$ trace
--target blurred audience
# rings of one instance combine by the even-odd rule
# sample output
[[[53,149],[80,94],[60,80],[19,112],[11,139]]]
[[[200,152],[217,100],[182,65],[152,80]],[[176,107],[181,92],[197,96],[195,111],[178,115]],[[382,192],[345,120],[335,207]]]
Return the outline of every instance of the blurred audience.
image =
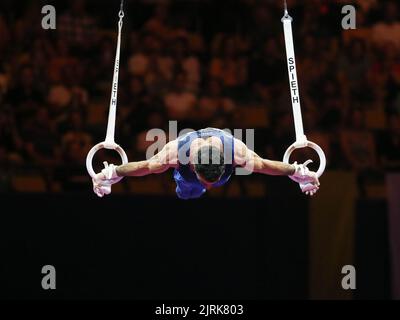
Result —
[[[93,46],[97,44],[98,36],[98,27],[96,23],[96,19],[86,11],[86,0],[73,0],[71,3],[70,9],[60,16],[57,29],[60,37],[65,43],[79,52],[90,50]]]
[[[255,127],[269,138],[254,137],[261,154],[278,159],[294,138],[284,45],[281,24],[281,3],[272,1],[239,0],[226,14],[227,6],[221,1],[199,1],[180,6],[173,1],[137,0],[134,24],[127,13],[125,19],[119,82],[117,139],[125,147],[131,160],[143,158],[147,147],[146,131],[153,128],[168,128],[168,120],[177,120],[181,128],[189,127],[198,128],[211,126],[231,129],[243,127],[243,113],[264,109],[269,118],[261,128],[258,113],[252,117]],[[108,6],[115,14],[101,11],[94,0],[73,0],[58,9],[57,31],[41,30],[39,2],[32,1],[22,12],[10,7],[7,14],[0,13],[0,191],[11,190],[11,172],[29,170],[44,176],[47,182],[58,181],[62,191],[86,189],[85,156],[94,143],[103,140],[106,127],[116,40],[116,24],[103,21],[112,18],[116,23],[118,6]],[[292,0],[289,5],[297,22],[294,31],[299,80],[305,127],[309,137],[321,144],[329,157],[329,169],[353,170],[362,176],[361,183],[367,183],[370,171],[400,170],[400,10],[398,1],[357,0],[359,30],[340,30],[341,7],[346,1],[340,0],[328,2],[317,0],[304,2]],[[50,192],[55,189],[52,183],[47,183]],[[104,25],[113,25],[113,29],[104,29]],[[135,1],[126,0],[127,8]]]

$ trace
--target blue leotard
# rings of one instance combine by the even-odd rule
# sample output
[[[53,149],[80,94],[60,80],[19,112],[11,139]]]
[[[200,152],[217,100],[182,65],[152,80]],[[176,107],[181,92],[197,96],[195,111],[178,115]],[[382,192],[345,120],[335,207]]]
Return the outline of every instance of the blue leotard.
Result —
[[[205,187],[201,184],[196,175],[191,168],[190,164],[187,160],[183,163],[182,159],[189,159],[190,151],[190,146],[193,141],[198,138],[204,138],[213,136],[220,138],[223,145],[225,162],[227,163],[225,166],[225,171],[220,180],[212,185],[215,187],[222,186],[228,181],[234,170],[234,139],[232,135],[222,130],[213,128],[207,128],[201,130],[190,132],[178,138],[178,155],[179,167],[174,170],[174,175],[173,175],[177,185],[176,190],[177,196],[182,199],[192,199],[201,197],[206,191]]]

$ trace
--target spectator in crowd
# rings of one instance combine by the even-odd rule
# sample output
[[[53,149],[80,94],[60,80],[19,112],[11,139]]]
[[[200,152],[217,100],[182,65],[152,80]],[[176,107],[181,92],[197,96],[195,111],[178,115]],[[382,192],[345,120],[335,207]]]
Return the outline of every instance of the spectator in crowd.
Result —
[[[0,109],[0,145],[2,149],[4,161],[18,163],[22,165],[23,161],[24,143],[19,132],[18,127],[15,121],[11,108],[4,108],[4,107]]]
[[[223,128],[231,123],[233,118],[232,116],[235,109],[235,104],[233,100],[229,97],[223,94],[223,88],[220,80],[216,79],[210,79],[207,84],[207,88],[206,90],[199,100],[199,109],[198,114],[199,120],[205,123],[209,123],[209,126],[215,126],[213,127]]]
[[[73,69],[77,67],[79,63],[79,60],[71,55],[70,47],[64,40],[60,39],[56,43],[56,47],[52,55],[46,63],[47,69],[47,74],[49,81],[54,82],[59,82],[63,80],[63,73],[65,69]]]
[[[41,107],[37,109],[35,117],[25,122],[21,133],[25,146],[27,154],[32,162],[37,165],[43,167],[55,166],[60,161],[59,154],[59,142],[57,138],[57,129],[54,122],[51,121],[48,111],[46,107]]]
[[[193,112],[195,107],[197,103],[197,97],[191,92],[186,89],[186,77],[184,73],[179,73],[174,80],[172,89],[165,95],[164,99],[164,103],[167,112],[168,118],[173,120],[184,121],[196,119],[196,116]]]
[[[250,63],[249,70],[249,79],[250,83],[271,87],[273,87],[282,81],[286,79],[286,74],[281,70],[285,70],[285,60],[282,54],[282,48],[279,47],[276,38],[270,37],[264,44],[262,51],[258,52],[254,54]]]
[[[55,71],[51,69],[53,68],[56,61],[60,62],[63,55],[54,48],[52,39],[44,37],[38,37],[34,42],[30,51],[30,56],[33,72],[37,78],[42,80],[39,83],[41,91],[45,91],[48,84],[48,77],[51,78]]]
[[[359,171],[366,169],[370,169],[376,167],[376,148],[374,136],[372,133],[365,128],[365,121],[363,112],[360,110],[351,110],[348,120],[347,126],[342,131],[340,135],[341,142],[341,146],[349,166],[353,169]]]
[[[76,111],[71,113],[69,121],[70,127],[61,139],[62,155],[66,163],[71,163],[80,165],[84,164],[84,160],[87,154],[92,146],[92,139],[90,135],[84,129],[84,123],[83,118],[80,112]]]
[[[57,28],[60,38],[73,48],[77,50],[86,51],[92,48],[98,42],[97,23],[95,18],[86,11],[86,0],[73,0],[71,4],[71,9],[60,16]]]
[[[400,106],[398,102],[400,101],[400,57],[393,44],[389,44],[385,46],[383,68],[384,66],[387,75],[386,82],[386,87],[385,102],[387,107],[387,111],[389,114],[396,113],[400,113]]]
[[[379,22],[374,25],[371,29],[371,38],[373,43],[378,46],[383,46],[387,44],[387,43],[391,43],[395,45],[397,49],[400,49],[400,29],[399,12],[398,3],[392,0],[388,0],[384,5],[384,18]]]
[[[120,123],[120,127],[123,135],[123,139],[128,143],[131,141],[132,135],[142,131],[150,129],[148,121],[152,113],[158,113],[162,118],[163,116],[164,110],[162,102],[157,95],[150,95],[145,87],[143,78],[139,77],[131,77],[129,84],[129,91],[126,98],[126,112],[121,112],[120,115],[121,122]],[[162,125],[157,126],[162,128]]]
[[[96,57],[96,61],[97,69],[93,70],[97,79],[106,79],[110,78],[110,74],[112,71],[112,67],[115,61],[115,49],[113,41],[108,37],[103,37],[100,43],[100,53],[98,57]]]
[[[38,86],[34,73],[32,66],[28,65],[22,66],[18,76],[18,78],[14,86],[8,93],[6,100],[12,107],[15,112],[18,121],[32,117],[35,113],[38,105],[42,104],[44,101],[44,97],[43,93]]]
[[[57,169],[56,176],[60,182],[63,190],[70,192],[75,192],[85,190],[87,181],[86,179],[85,160],[87,154],[93,145],[92,138],[89,133],[84,130],[85,125],[81,112],[75,111],[70,114],[69,121],[70,127],[61,139],[61,153],[62,161],[65,165]]]
[[[163,36],[167,35],[171,32],[170,27],[168,23],[169,3],[167,2],[160,2],[154,7],[154,11],[152,16],[151,17],[145,24],[143,28],[146,32],[152,33],[159,36]]]
[[[173,47],[171,48],[173,60],[173,64],[174,74],[181,73],[185,74],[186,80],[186,86],[185,84],[187,90],[197,92],[199,84],[201,79],[200,68],[200,63],[198,58],[192,54],[189,50],[189,43],[187,37],[178,37],[174,43]]]
[[[219,48],[220,52],[220,56],[214,56],[210,63],[209,75],[214,78],[220,79],[225,87],[233,94],[237,90],[241,88],[241,86],[245,85],[247,81],[248,71],[248,60],[246,56],[240,56],[236,45],[234,37],[226,37],[223,41],[222,47]]]
[[[0,14],[0,57],[2,54],[8,48],[6,47],[10,44],[9,43],[11,36],[10,30],[9,30],[7,22],[3,15],[4,14]]]
[[[385,169],[398,170],[400,169],[400,115],[394,113],[389,116],[388,123],[389,130],[383,133],[380,140],[379,149],[380,160]]]
[[[4,72],[4,67],[0,65],[0,103],[2,103],[4,96],[6,93],[8,89],[9,81],[8,75]]]
[[[9,159],[8,152],[5,147],[0,144],[0,191],[1,193],[8,192],[12,190],[11,180],[11,176],[12,174],[10,168],[10,163]]]
[[[346,110],[343,109],[342,87],[339,85],[339,81],[334,78],[325,78],[327,79],[314,84],[314,89],[311,94],[307,94],[304,101],[308,102],[308,99],[313,100],[313,102],[306,105],[316,113],[319,121],[319,127],[324,128],[325,131],[337,132],[343,123],[343,115]],[[315,101],[321,101],[316,105]]]
[[[140,42],[139,40],[140,45],[137,45],[132,48],[132,54],[128,61],[128,67],[129,73],[135,76],[139,76],[144,77],[148,70],[149,65],[148,48],[151,37],[142,35]]]
[[[41,10],[40,1],[32,1],[28,3],[25,11],[20,15],[17,16],[13,28],[12,32],[13,38],[13,48],[18,50],[14,54],[20,54],[29,50],[31,46],[33,41],[39,37],[44,31],[41,23],[42,15],[40,14]]]
[[[365,53],[367,52],[366,43],[359,39],[356,39],[350,42],[348,50],[344,51],[344,53],[341,57],[339,61],[339,78],[342,85],[342,90],[348,90],[349,94],[359,99],[368,98],[368,90],[366,90],[367,86],[366,77],[370,63],[368,55]]]

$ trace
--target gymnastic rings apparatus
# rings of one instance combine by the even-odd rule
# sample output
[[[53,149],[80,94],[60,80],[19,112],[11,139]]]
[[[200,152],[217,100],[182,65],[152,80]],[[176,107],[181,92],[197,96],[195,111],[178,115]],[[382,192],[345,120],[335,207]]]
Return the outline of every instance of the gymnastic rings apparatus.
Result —
[[[308,140],[304,133],[301,110],[299,90],[297,76],[295,58],[292,29],[292,18],[288,13],[286,1],[285,2],[284,16],[281,20],[283,24],[287,60],[289,79],[289,85],[291,93],[291,100],[293,112],[296,137],[296,140],[286,151],[283,158],[283,162],[289,164],[290,155],[294,150],[302,148],[309,147],[315,150],[319,156],[320,164],[317,172],[318,178],[322,175],[326,166],[326,158],[322,149],[315,143]]]
[[[118,152],[122,160],[123,165],[129,162],[125,152],[119,145],[115,143],[114,138],[115,132],[116,110],[117,104],[118,82],[119,71],[120,63],[120,55],[121,37],[123,22],[124,15],[123,6],[123,0],[122,0],[119,13],[118,34],[117,46],[116,53],[113,79],[109,111],[107,129],[105,141],[99,143],[92,148],[89,152],[86,158],[86,167],[89,174],[93,179],[96,175],[92,166],[92,162],[93,158],[97,151],[101,149],[105,149],[114,150]]]

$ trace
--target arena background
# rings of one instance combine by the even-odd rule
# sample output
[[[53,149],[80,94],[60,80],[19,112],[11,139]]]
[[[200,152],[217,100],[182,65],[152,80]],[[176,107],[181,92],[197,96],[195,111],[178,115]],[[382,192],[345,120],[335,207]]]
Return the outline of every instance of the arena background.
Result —
[[[321,179],[321,189],[313,199],[302,195],[297,185],[287,178],[255,175],[245,177],[234,176],[229,184],[195,201],[182,201],[176,198],[171,173],[141,178],[129,178],[114,186],[112,195],[100,200],[96,197],[85,168],[85,155],[94,144],[104,139],[111,86],[117,31],[116,26],[119,1],[20,1],[2,0],[0,4],[0,246],[1,250],[0,295],[1,299],[168,299],[398,299],[400,295],[400,206],[399,199],[400,179],[400,9],[397,1],[326,1],[322,0],[288,1],[293,27],[304,123],[307,137],[322,146],[328,159],[327,170]],[[168,129],[168,120],[177,120],[180,128],[255,128],[255,150],[264,157],[279,161],[294,138],[281,19],[282,1],[233,0],[229,1],[194,1],[126,0],[122,47],[116,140],[127,152],[130,160],[144,159],[147,145],[145,134],[151,128]],[[48,264],[57,269],[57,290],[47,292],[41,288],[41,267]],[[357,30],[343,30],[341,7],[352,3],[357,9]],[[57,30],[43,30],[41,7],[46,4],[54,5],[57,11]],[[343,265],[354,265],[357,272],[357,290],[342,290]],[[105,159],[117,163],[119,159],[109,152],[96,155],[97,170]],[[314,154],[298,154],[297,159],[315,158]]]

